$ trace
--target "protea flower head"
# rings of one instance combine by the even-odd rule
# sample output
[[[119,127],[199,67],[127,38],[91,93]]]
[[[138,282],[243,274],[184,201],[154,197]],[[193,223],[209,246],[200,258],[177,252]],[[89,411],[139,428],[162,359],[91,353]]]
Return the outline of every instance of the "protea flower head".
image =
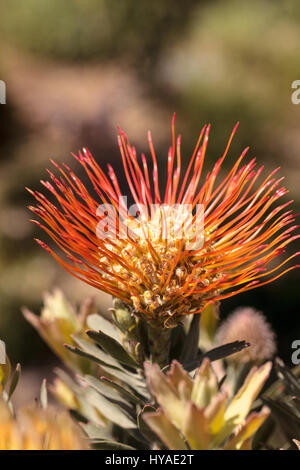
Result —
[[[203,127],[185,172],[182,175],[181,136],[175,137],[174,117],[172,123],[172,144],[168,152],[166,185],[162,192],[159,183],[157,160],[150,131],[148,137],[151,157],[152,177],[149,163],[143,153],[140,159],[123,131],[119,130],[118,142],[130,194],[135,205],[128,208],[126,198],[122,195],[116,174],[109,164],[107,176],[86,148],[75,156],[90,179],[96,196],[92,195],[68,166],[54,163],[59,175],[48,171],[51,181],[41,181],[57,200],[56,205],[39,192],[32,192],[39,204],[30,209],[46,223],[37,222],[51,237],[64,253],[62,258],[42,242],[37,240],[70,273],[89,284],[122,300],[136,315],[144,317],[150,322],[168,327],[175,326],[188,314],[201,312],[208,304],[266,284],[281,276],[294,267],[282,268],[295,254],[274,264],[273,260],[283,253],[287,245],[296,238],[293,212],[287,209],[291,201],[278,204],[278,200],[288,192],[281,184],[283,178],[275,179],[276,169],[256,185],[264,167],[256,167],[255,158],[243,164],[248,148],[243,152],[222,181],[217,182],[217,177],[228,151],[237,126],[233,130],[223,155],[217,161],[210,172],[201,181],[203,164],[208,143],[210,125]]]

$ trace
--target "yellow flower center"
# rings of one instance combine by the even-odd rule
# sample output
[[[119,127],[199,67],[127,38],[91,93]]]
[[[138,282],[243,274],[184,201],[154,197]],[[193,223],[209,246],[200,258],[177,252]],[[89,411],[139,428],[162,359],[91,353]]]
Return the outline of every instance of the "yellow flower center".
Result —
[[[109,237],[106,242],[106,248],[117,256],[113,262],[105,255],[100,257],[100,262],[112,274],[105,274],[106,279],[113,281],[117,280],[118,287],[127,290],[134,309],[136,313],[146,313],[148,317],[157,319],[161,318],[168,327],[173,326],[172,318],[176,316],[174,327],[183,315],[198,309],[206,297],[205,292],[198,291],[207,287],[218,278],[219,274],[213,276],[209,274],[207,269],[201,266],[205,261],[207,252],[212,249],[209,240],[209,234],[196,225],[192,214],[182,205],[173,207],[167,206],[159,206],[150,218],[142,216],[127,219],[128,235],[127,239]],[[190,248],[196,246],[196,251]]]

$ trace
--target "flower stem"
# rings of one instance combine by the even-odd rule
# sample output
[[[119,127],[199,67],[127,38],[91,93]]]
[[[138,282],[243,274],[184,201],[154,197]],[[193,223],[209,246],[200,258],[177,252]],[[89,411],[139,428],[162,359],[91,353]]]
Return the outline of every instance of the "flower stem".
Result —
[[[172,329],[159,327],[154,327],[148,324],[147,330],[148,334],[148,345],[151,358],[153,362],[158,364],[163,367],[169,364],[169,360],[171,337],[171,333]]]

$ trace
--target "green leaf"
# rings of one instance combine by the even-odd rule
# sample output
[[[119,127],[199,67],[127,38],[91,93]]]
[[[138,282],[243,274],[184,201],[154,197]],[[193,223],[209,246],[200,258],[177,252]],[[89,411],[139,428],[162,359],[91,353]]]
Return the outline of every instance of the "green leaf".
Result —
[[[6,356],[5,359],[6,362],[4,364],[0,364],[0,392],[4,389],[9,378],[11,373],[11,365],[8,356]]]
[[[284,396],[284,389],[282,379],[278,379],[264,392],[263,396],[265,397],[274,399],[279,397]],[[298,380],[299,380],[300,372],[300,365],[297,366],[290,370],[290,373]]]
[[[6,348],[5,344],[1,339],[0,341],[0,365],[6,364]]]
[[[103,426],[103,427],[98,426],[92,423],[88,422],[89,423],[82,423],[81,426],[84,431],[89,437],[92,440],[112,440],[113,438],[108,428]]]
[[[16,367],[15,371],[11,380],[11,381],[8,394],[8,401],[10,400],[18,384],[21,373],[21,365],[18,363]]]
[[[92,447],[96,450],[136,450],[134,447],[118,442],[106,440],[92,440],[91,443]]]
[[[252,439],[252,449],[255,450],[259,450],[260,448],[264,448],[266,442],[267,443],[268,442],[271,436],[274,431],[275,427],[276,424],[274,419],[272,418],[272,414],[268,416],[264,422],[256,432]]]
[[[271,409],[272,415],[276,420],[284,433],[289,442],[293,439],[300,439],[300,420],[292,411],[289,406],[284,403],[267,398],[262,398],[263,402]]]
[[[101,365],[102,369],[109,374],[114,376],[116,379],[124,381],[124,383],[134,389],[143,396],[148,397],[147,390],[140,377],[136,374],[130,372],[123,368],[117,361],[107,354],[99,349],[97,346],[85,340],[78,338],[74,336],[74,340],[82,349],[69,345],[65,345],[65,347],[74,353],[80,355],[93,361]]]
[[[121,394],[115,389],[107,385],[102,381],[99,380],[92,376],[86,375],[83,379],[84,381],[98,392],[106,397],[106,398],[119,401],[123,403],[127,404],[128,400]]]
[[[157,402],[163,409],[170,420],[179,430],[181,429],[185,414],[185,403],[179,396],[175,388],[162,372],[157,364],[145,363],[144,368],[148,386]]]
[[[71,416],[76,422],[80,423],[80,425],[85,425],[89,423],[89,420],[81,413],[78,410],[74,409],[69,409],[68,411]]]
[[[210,441],[210,434],[209,425],[207,420],[204,414],[204,410],[199,408],[190,400],[187,405],[185,417],[183,425],[183,434],[190,445],[191,449],[196,450],[208,450]]]
[[[182,363],[187,363],[192,361],[196,359],[198,351],[199,333],[200,314],[195,314],[191,322],[187,336],[185,341],[183,350],[179,360]]]
[[[177,428],[171,423],[166,414],[161,410],[156,411],[158,412],[152,413],[145,413],[143,418],[154,433],[158,435],[161,441],[166,445],[168,449],[173,450],[187,450],[188,448],[186,444],[182,438]]]
[[[47,384],[46,379],[43,379],[43,380],[40,392],[40,402],[43,409],[47,409],[48,403],[48,399]]]
[[[132,331],[134,337],[135,335],[136,325],[136,321],[135,317],[131,313],[130,308],[123,302],[119,299],[115,298],[113,302],[115,308],[111,309],[114,320],[115,323],[118,327],[124,334],[129,335]]]
[[[291,395],[298,396],[296,397],[300,398],[300,380],[296,377],[294,375],[285,365],[281,359],[277,358],[276,357],[275,363],[275,367],[279,377],[283,379],[284,380],[284,384],[286,388],[288,393]]]
[[[245,341],[236,341],[231,343],[230,343],[214,348],[207,352],[198,356],[196,360],[190,361],[185,364],[183,364],[185,369],[190,372],[199,367],[204,358],[208,358],[212,362],[217,360],[226,358],[226,357],[242,350],[251,345]]]
[[[101,331],[97,332],[92,330],[86,332],[88,336],[98,344],[109,354],[119,362],[128,366],[136,368],[137,364],[135,360],[128,354],[121,344],[111,337],[107,335]]]
[[[255,400],[269,376],[273,364],[269,361],[259,367],[253,367],[244,382],[244,383],[227,407],[224,416],[226,421],[230,422],[236,426],[243,422],[251,408]]]
[[[115,325],[106,319],[102,316],[98,314],[92,314],[87,317],[87,326],[92,330],[97,331],[101,331],[108,336],[115,339],[117,341],[121,340],[120,339],[120,334],[119,330],[115,327]]]
[[[120,394],[124,396],[126,398],[127,402],[128,400],[136,404],[143,404],[144,400],[132,391],[128,390],[119,384],[108,378],[101,375],[100,380],[103,382],[111,389],[114,389],[120,392]]]
[[[145,420],[143,419],[145,414],[150,412],[155,413],[156,409],[153,406],[149,405],[145,405],[142,410],[140,410],[138,414],[137,419],[138,428],[141,433],[146,439],[149,442],[154,442],[157,438],[153,431],[150,428],[147,424]]]
[[[56,374],[66,385],[75,394],[79,404],[77,409],[73,409],[69,410],[76,420],[81,422],[92,421],[102,426],[102,421],[98,413],[92,405],[88,401],[87,393],[88,389],[76,382],[64,371],[60,369],[56,368],[55,371]]]
[[[182,325],[180,325],[175,328],[172,329],[171,337],[170,354],[170,363],[173,359],[177,359],[182,353],[184,346],[186,338],[186,334],[184,329]]]
[[[218,301],[207,305],[201,313],[200,318],[200,334],[198,346],[205,351],[209,350],[213,346],[217,325],[218,327],[219,311],[220,304]]]
[[[72,337],[74,341],[81,349],[86,355],[84,357],[91,358],[100,364],[103,365],[118,369],[122,369],[121,364],[110,355],[103,351],[101,349],[91,342],[73,335]],[[67,344],[68,349],[71,349]]]
[[[55,368],[54,371],[57,376],[76,394],[81,392],[82,390],[82,388],[63,370],[59,368]]]
[[[126,429],[136,428],[136,424],[132,417],[122,408],[120,404],[111,401],[107,398],[100,394],[94,389],[90,388],[87,392],[87,398],[90,404],[92,404],[108,419],[112,422]]]

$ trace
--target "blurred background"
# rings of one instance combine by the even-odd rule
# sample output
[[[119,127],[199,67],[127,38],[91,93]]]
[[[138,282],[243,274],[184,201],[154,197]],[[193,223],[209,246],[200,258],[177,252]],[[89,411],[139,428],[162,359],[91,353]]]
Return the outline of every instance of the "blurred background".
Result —
[[[32,237],[48,238],[28,221],[31,216],[26,207],[33,202],[24,186],[38,189],[52,158],[71,164],[76,171],[81,172],[70,153],[86,145],[104,167],[109,161],[122,175],[116,137],[118,124],[125,130],[140,151],[147,151],[147,130],[152,129],[163,177],[169,143],[172,112],[177,112],[176,130],[183,134],[183,156],[187,162],[202,125],[211,122],[212,128],[206,163],[207,170],[222,153],[229,135],[237,120],[241,123],[227,160],[229,167],[246,146],[250,145],[249,158],[254,156],[268,171],[280,165],[292,198],[299,210],[300,138],[300,107],[291,103],[292,82],[300,78],[300,5],[297,0],[273,1],[198,0],[170,1],[124,0],[120,2],[105,0],[73,0],[69,2],[56,0],[0,0],[0,79],[5,81],[7,89],[7,104],[0,106],[0,337],[5,340],[12,360],[22,362],[26,382],[41,385],[36,370],[49,377],[49,364],[56,362],[53,355],[23,318],[19,310],[23,304],[38,313],[44,292],[59,285],[76,304],[91,294],[95,296],[100,311],[105,311],[111,300],[66,274],[51,257],[35,244]],[[275,283],[222,302],[221,314],[223,319],[236,306],[251,305],[264,312],[277,333],[279,354],[290,366],[291,342],[300,337],[299,305],[299,272],[294,271]],[[27,387],[23,385],[22,400],[26,399]]]

